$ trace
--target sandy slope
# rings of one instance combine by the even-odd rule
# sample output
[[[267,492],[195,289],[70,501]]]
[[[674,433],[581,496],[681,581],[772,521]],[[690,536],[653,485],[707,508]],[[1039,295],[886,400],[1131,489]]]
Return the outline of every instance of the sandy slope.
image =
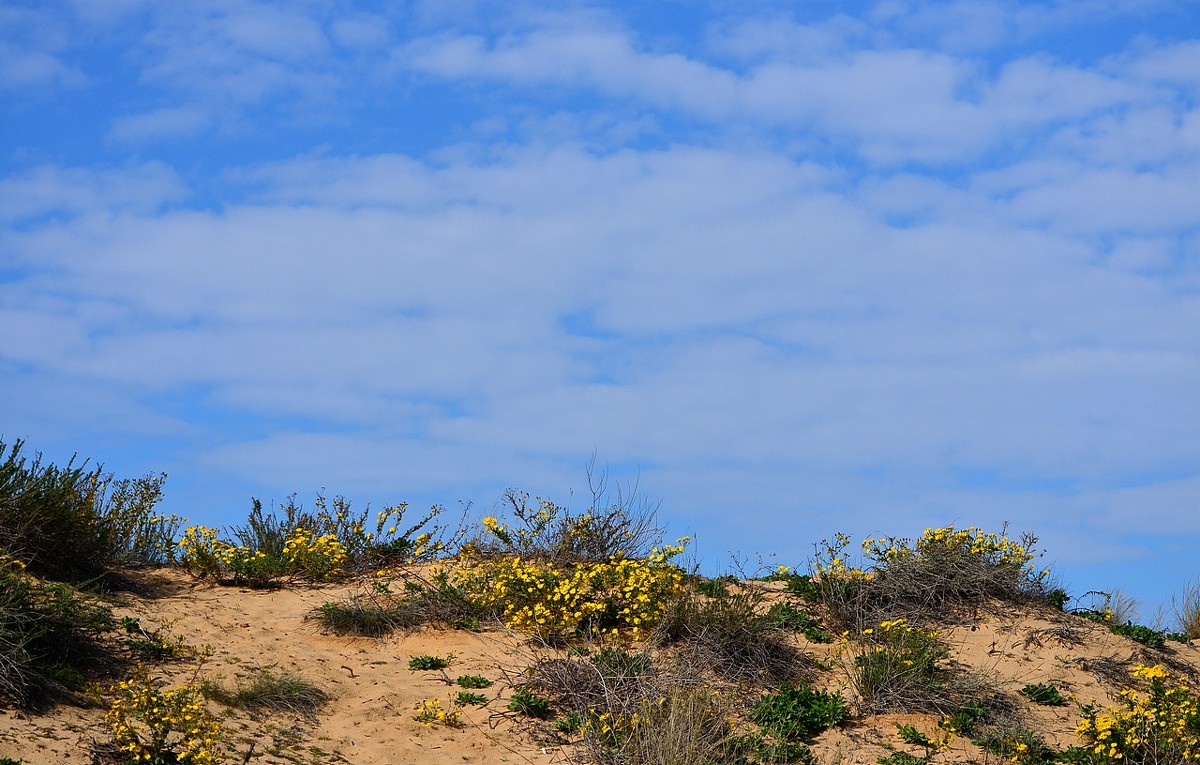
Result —
[[[511,681],[530,660],[530,650],[505,632],[421,631],[377,640],[326,635],[304,616],[314,607],[347,594],[345,586],[261,591],[200,584],[173,570],[142,574],[155,589],[155,597],[122,595],[114,609],[118,616],[135,615],[148,627],[164,626],[197,648],[211,646],[212,652],[199,669],[202,677],[229,679],[251,676],[261,666],[290,671],[315,681],[334,697],[315,719],[285,714],[254,716],[220,709],[229,738],[228,763],[242,763],[253,744],[252,762],[264,765],[280,763],[345,763],[367,765],[564,762],[567,754],[532,740],[527,728],[505,711]],[[953,650],[952,660],[991,676],[1013,695],[1026,683],[1051,682],[1080,701],[1107,702],[1122,686],[1122,663],[1168,661],[1195,672],[1200,666],[1200,648],[1171,643],[1166,652],[1153,652],[1082,619],[1057,614],[1010,611],[1002,617],[988,614],[945,633]],[[48,715],[34,716],[12,710],[0,710],[0,754],[37,765],[92,762],[93,742],[108,740],[101,708],[60,707]],[[920,755],[920,748],[904,745],[896,736],[896,723],[904,722],[936,735],[937,718],[929,715],[890,715],[871,718],[823,734],[813,747],[821,763],[870,763],[896,749]],[[416,654],[456,655],[447,675],[482,674],[498,682],[484,693],[494,698],[487,706],[467,708],[465,728],[427,727],[413,720],[414,708],[425,698],[446,699],[454,690],[439,673],[409,671],[408,659]],[[1075,707],[1042,707],[1026,703],[1028,717],[1052,746],[1070,745],[1078,716]],[[950,749],[937,755],[936,762],[987,761],[990,757],[963,739],[955,739]],[[182,682],[197,672],[194,660],[158,668],[163,677]],[[812,645],[807,648],[837,664],[837,647]],[[837,667],[824,678],[831,687],[839,687]]]

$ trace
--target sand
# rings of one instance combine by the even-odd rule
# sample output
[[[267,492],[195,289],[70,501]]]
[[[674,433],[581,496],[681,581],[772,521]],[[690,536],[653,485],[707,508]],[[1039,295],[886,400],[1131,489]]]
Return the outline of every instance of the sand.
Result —
[[[534,653],[520,638],[504,631],[422,630],[375,639],[332,636],[304,617],[316,606],[348,596],[354,585],[255,590],[197,582],[179,571],[165,569],[137,574],[154,595],[122,594],[112,602],[116,616],[136,616],[143,626],[183,637],[199,656],[154,667],[156,675],[176,684],[197,676],[227,683],[251,677],[262,668],[294,673],[317,683],[333,699],[312,717],[291,713],[252,714],[211,704],[226,731],[226,762],[271,765],[290,763],[370,765],[497,763],[560,763],[570,761],[570,748],[535,739],[527,720],[505,710],[512,687]],[[968,624],[944,630],[953,663],[987,675],[1013,696],[1027,683],[1052,683],[1080,703],[1109,703],[1122,688],[1120,667],[1131,662],[1154,663],[1165,658],[1182,668],[1200,669],[1200,650],[1193,644],[1169,643],[1165,652],[1152,651],[1081,618],[1030,609],[1009,609],[999,614],[981,614]],[[89,708],[62,705],[41,716],[10,709],[0,710],[0,754],[33,765],[92,764],[95,746],[111,740],[100,704]],[[812,744],[818,762],[871,764],[895,750],[922,756],[924,749],[899,741],[896,724],[909,724],[933,737],[941,736],[936,715],[870,716],[825,732]],[[497,682],[481,692],[489,698],[487,705],[465,708],[462,728],[428,727],[413,718],[423,699],[447,700],[457,690],[447,679],[478,673]],[[1051,707],[1027,704],[1025,712],[1050,746],[1073,745],[1078,706]],[[938,763],[985,761],[990,757],[963,738],[935,756]],[[446,673],[409,670],[409,658],[424,654],[455,656]],[[839,646],[805,645],[807,649],[837,665]],[[822,682],[842,691],[836,670],[826,673]]]

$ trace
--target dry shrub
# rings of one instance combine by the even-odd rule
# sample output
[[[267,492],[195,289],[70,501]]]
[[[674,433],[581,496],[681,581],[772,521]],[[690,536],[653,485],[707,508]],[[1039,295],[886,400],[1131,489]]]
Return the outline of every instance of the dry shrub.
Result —
[[[862,545],[868,564],[866,570],[846,567],[849,538],[841,534],[821,543],[814,567],[819,600],[827,606],[832,623],[838,628],[861,631],[887,619],[901,618],[916,624],[942,624],[962,617],[964,609],[980,609],[995,603],[1045,602],[1051,595],[1048,569],[1034,569],[1036,537],[1025,533],[1018,542],[1001,533],[984,532],[976,528],[956,529],[950,526],[927,530],[916,540],[892,537],[864,540]]]
[[[1171,605],[1176,619],[1178,630],[1192,640],[1200,639],[1200,578],[1188,583],[1178,595],[1172,597]]]
[[[704,680],[705,668],[688,663],[689,656],[655,654],[645,649],[632,651],[606,646],[591,656],[545,659],[532,664],[525,687],[548,697],[564,715],[575,715],[582,723],[576,753],[579,759],[600,765],[709,765],[713,763],[743,763],[746,741],[736,735],[729,721],[736,713],[731,695],[716,691]]]
[[[660,646],[672,646],[677,653],[690,657],[690,662],[720,677],[740,682],[757,681],[774,684],[812,680],[813,660],[793,644],[789,631],[761,611],[761,594],[738,591],[714,599],[686,591],[672,602],[651,635],[651,641]]]
[[[427,578],[409,571],[396,582],[388,582],[378,578],[361,591],[340,602],[327,602],[313,609],[306,618],[339,635],[349,634],[370,637],[381,637],[394,631],[413,629],[427,625],[436,624],[463,629],[477,629],[485,623],[498,623],[498,615],[491,609],[482,608],[460,588],[452,584],[444,571]]]

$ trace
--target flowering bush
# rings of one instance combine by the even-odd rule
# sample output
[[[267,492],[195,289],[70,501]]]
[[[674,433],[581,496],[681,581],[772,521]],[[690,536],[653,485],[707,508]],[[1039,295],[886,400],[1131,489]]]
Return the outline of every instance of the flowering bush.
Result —
[[[814,562],[814,578],[820,598],[829,606],[836,621],[857,631],[880,619],[897,616],[916,621],[941,621],[957,606],[981,605],[990,599],[1009,601],[1051,596],[1047,584],[1050,571],[1033,567],[1035,538],[1026,534],[1019,542],[1001,534],[985,532],[975,527],[960,529],[949,526],[928,529],[915,541],[894,537],[866,539],[861,543],[867,569],[849,567],[847,551],[850,538],[838,533],[832,542],[823,543],[824,549]]]
[[[131,679],[118,684],[113,690],[116,695],[106,717],[118,748],[130,762],[163,765],[177,762],[192,765],[213,765],[218,759],[219,725],[206,710],[200,683],[191,683],[165,689],[159,687],[140,669]]]
[[[634,637],[661,617],[670,601],[684,588],[684,572],[669,562],[683,552],[688,540],[684,537],[678,544],[655,549],[645,559],[611,558],[604,562],[561,565],[549,561],[527,560],[517,557],[479,560],[456,570],[456,584],[481,605],[500,609],[502,618],[509,628],[547,638],[580,635],[616,634],[626,628]]]
[[[850,673],[853,686],[867,707],[879,711],[917,711],[937,698],[942,677],[937,664],[948,656],[948,650],[937,632],[912,626],[902,618],[880,622],[877,627],[864,629],[859,637],[863,644],[862,651],[854,657]]]
[[[340,577],[348,560],[346,548],[334,534],[317,535],[307,529],[296,528],[285,544],[283,554],[290,571],[311,581],[321,582]]]
[[[180,562],[190,573],[200,578],[209,577],[220,580],[230,580],[235,584],[257,587],[270,586],[283,576],[294,576],[317,582],[327,581],[343,576],[348,557],[344,546],[331,534],[319,536],[306,529],[297,527],[284,544],[281,554],[277,555],[245,545],[235,545],[220,538],[216,529],[203,526],[195,526],[187,528],[179,544]]]
[[[1200,701],[1191,687],[1172,675],[1161,665],[1148,666],[1138,665],[1132,672],[1142,683],[1142,688],[1122,691],[1120,706],[1099,712],[1092,708],[1085,708],[1085,715],[1077,727],[1077,733],[1088,746],[1084,751],[1087,762],[1107,765],[1117,763],[1140,765],[1151,763],[1183,763],[1200,759]]]

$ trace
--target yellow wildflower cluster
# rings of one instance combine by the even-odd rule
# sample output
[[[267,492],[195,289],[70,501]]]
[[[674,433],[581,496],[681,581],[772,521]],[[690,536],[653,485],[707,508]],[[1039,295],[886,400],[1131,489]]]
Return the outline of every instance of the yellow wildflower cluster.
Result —
[[[297,527],[283,547],[284,557],[291,571],[311,581],[327,581],[342,575],[348,558],[345,546],[332,534],[319,536],[306,529]]]
[[[502,616],[508,628],[542,636],[584,634],[596,636],[606,632],[614,635],[627,628],[634,637],[662,616],[668,603],[683,590],[684,572],[669,561],[683,552],[688,540],[684,537],[678,544],[657,548],[645,559],[611,558],[607,562],[563,565],[517,557],[484,560],[455,571],[456,584],[483,606],[503,606]]]
[[[636,712],[629,714],[606,712],[591,709],[582,727],[581,732],[607,746],[615,747],[628,738],[642,725],[650,722],[649,718]]]
[[[889,537],[865,539],[861,544],[868,557],[880,564],[893,563],[913,556],[946,557],[970,557],[993,565],[1016,569],[1021,569],[1030,563],[1034,556],[1025,546],[1001,534],[985,532],[978,528],[956,529],[952,525],[939,528],[927,528],[912,547],[909,540]]]
[[[199,577],[232,578],[235,582],[253,585],[264,585],[285,574],[300,576],[313,581],[327,581],[342,575],[348,560],[347,550],[334,534],[319,535],[300,527],[295,528],[284,545],[282,557],[277,557],[260,550],[241,545],[234,545],[220,538],[216,529],[203,526],[194,526],[186,529],[179,543],[180,561],[189,572]]]
[[[165,689],[158,688],[140,668],[131,679],[120,683],[113,688],[116,697],[105,717],[119,749],[130,763],[180,762],[190,765],[213,765],[218,759],[218,741],[221,733],[219,723],[207,712],[199,683],[191,683]]]
[[[439,699],[425,699],[416,706],[417,713],[414,717],[415,720],[431,728],[436,725],[443,725],[449,727],[459,727],[463,724],[461,720],[462,710],[458,704],[452,701],[448,703],[448,709]]]
[[[1075,730],[1091,749],[1093,763],[1129,763],[1133,765],[1155,762],[1183,763],[1200,760],[1200,705],[1192,688],[1174,677],[1162,665],[1140,666],[1134,668],[1133,675],[1145,683],[1144,689],[1122,691],[1120,707],[1108,709],[1101,713],[1090,710]]]

